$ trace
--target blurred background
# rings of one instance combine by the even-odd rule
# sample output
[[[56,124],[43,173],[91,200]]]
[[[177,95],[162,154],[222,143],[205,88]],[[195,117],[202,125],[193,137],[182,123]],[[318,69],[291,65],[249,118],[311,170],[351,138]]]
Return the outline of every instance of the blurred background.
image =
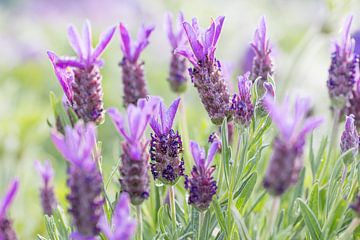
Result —
[[[93,29],[93,38],[96,43],[100,33],[112,25],[124,22],[134,36],[142,23],[156,25],[156,30],[150,38],[151,43],[142,55],[150,94],[163,96],[167,104],[177,96],[171,92],[166,80],[170,55],[170,47],[164,29],[164,14],[169,11],[175,14],[183,10],[187,21],[196,16],[203,27],[208,27],[211,18],[222,14],[226,17],[224,26],[217,48],[217,57],[231,69],[231,81],[235,85],[236,75],[244,73],[243,60],[257,25],[262,15],[267,17],[269,35],[274,47],[275,79],[279,96],[298,95],[311,97],[317,115],[323,115],[327,120],[320,130],[319,138],[327,133],[331,120],[326,84],[328,67],[330,62],[331,42],[339,37],[339,31],[348,13],[354,14],[353,31],[360,29],[360,0],[354,0],[175,0],[61,0],[0,0],[0,189],[1,199],[10,180],[16,175],[20,180],[21,184],[19,193],[11,209],[11,214],[20,239],[35,239],[37,233],[44,233],[44,222],[39,202],[38,189],[41,183],[40,178],[34,168],[34,160],[50,159],[56,170],[56,194],[63,204],[67,191],[65,180],[66,168],[64,162],[51,143],[47,121],[53,122],[49,99],[49,92],[54,91],[58,97],[63,94],[46,54],[47,49],[62,55],[74,55],[67,40],[67,27],[71,22],[80,29],[87,18],[91,21]],[[105,65],[102,69],[105,107],[115,106],[122,109],[122,93],[121,74],[117,63],[122,59],[118,29],[104,55]],[[194,89],[190,83],[184,97],[184,102],[190,138],[205,143],[209,134],[213,129]],[[120,138],[107,118],[105,123],[99,127],[99,140],[104,140],[103,148],[105,175],[106,180],[118,159]],[[118,188],[115,180],[112,188]]]

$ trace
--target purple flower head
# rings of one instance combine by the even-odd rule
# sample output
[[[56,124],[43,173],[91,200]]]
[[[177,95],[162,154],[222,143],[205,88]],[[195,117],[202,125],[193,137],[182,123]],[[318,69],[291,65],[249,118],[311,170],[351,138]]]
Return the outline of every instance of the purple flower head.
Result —
[[[10,206],[13,201],[15,196],[18,189],[19,182],[15,179],[10,185],[8,190],[4,197],[0,203],[0,240],[15,240],[17,239],[15,231],[13,229],[11,220],[7,218],[7,212]]]
[[[57,205],[57,203],[53,187],[51,184],[51,181],[53,177],[54,173],[53,169],[50,162],[48,161],[47,161],[43,164],[40,163],[40,161],[35,161],[35,166],[37,170],[41,176],[43,181],[43,185],[40,189],[40,197],[43,210],[44,214],[48,215],[49,217],[52,213],[53,209],[55,209]]]
[[[147,27],[143,25],[141,29],[139,30],[137,38],[137,41],[133,41],[131,38],[129,33],[127,29],[123,23],[120,23],[119,27],[120,31],[121,43],[121,49],[126,59],[133,63],[136,63],[139,57],[141,52],[146,48],[149,43],[149,38],[151,34],[155,27],[151,26]]]
[[[52,179],[54,175],[54,171],[50,162],[51,161],[45,161],[44,165],[43,163],[42,165],[40,161],[36,161],[35,164],[36,169],[42,178],[44,183],[44,185],[48,185]]]
[[[128,193],[122,193],[117,204],[112,216],[112,221],[110,226],[105,215],[102,216],[99,223],[99,226],[102,231],[109,240],[131,240],[136,230],[136,221],[131,217],[130,210],[130,199]]]
[[[205,30],[200,29],[196,18],[192,18],[192,24],[186,22],[182,23],[186,33],[191,47],[191,51],[188,47],[180,47],[176,49],[176,53],[177,53],[185,57],[195,66],[197,66],[199,62],[204,62],[208,59],[211,62],[213,62],[215,58],[214,55],[216,47],[217,42],[221,31],[224,20],[224,16],[219,16],[216,20],[212,20],[212,22],[209,28]]]
[[[76,29],[72,24],[68,29],[68,36],[70,44],[77,56],[76,58],[62,58],[57,61],[57,65],[62,68],[71,67],[83,69],[89,68],[93,65],[102,66],[103,63],[100,57],[109,43],[115,32],[116,28],[115,26],[110,27],[108,30],[101,34],[98,45],[94,49],[92,46],[92,35],[90,23],[89,21],[86,21],[83,28],[82,39]]]
[[[93,150],[96,143],[96,132],[95,127],[92,123],[85,124],[80,121],[72,129],[69,125],[65,129],[65,135],[62,135],[57,132],[53,132],[51,137],[54,144],[58,150],[68,162],[80,169],[82,169],[85,171],[92,171],[96,168],[96,164],[91,155]]]
[[[180,98],[178,98],[170,105],[168,109],[166,109],[166,107],[162,100],[161,102],[160,100],[158,115],[155,115],[150,122],[151,127],[155,133],[155,134],[160,135],[167,134],[172,128],[173,122],[180,102]]]
[[[345,128],[341,136],[341,140],[340,144],[341,150],[343,153],[353,148],[352,155],[346,156],[345,155],[344,161],[347,165],[347,163],[351,163],[353,159],[355,154],[357,154],[359,146],[359,135],[355,126],[355,122],[354,115],[350,114],[352,115],[346,116]]]
[[[134,160],[140,159],[143,150],[142,141],[143,135],[146,129],[147,125],[150,121],[154,113],[157,109],[159,104],[160,99],[157,97],[151,97],[148,99],[139,99],[137,105],[137,106],[130,104],[127,109],[127,122],[128,128],[126,128],[125,120],[120,114],[117,109],[113,108],[108,109],[107,111],[113,122],[118,132],[123,136],[125,140],[132,147],[130,152],[131,156]]]
[[[239,92],[238,94],[234,94],[231,107],[236,122],[244,126],[248,126],[252,118],[254,111],[254,107],[251,100],[251,89],[252,83],[249,79],[250,73],[248,72],[243,76],[239,76],[238,81],[238,88]]]
[[[165,27],[167,33],[168,39],[170,43],[172,48],[175,49],[180,46],[182,46],[186,44],[187,40],[184,29],[182,25],[185,21],[184,16],[182,12],[180,12],[178,18],[178,25],[176,29],[174,29],[173,18],[172,14],[167,12],[166,16]]]
[[[265,17],[262,17],[259,25],[255,32],[254,39],[251,45],[255,53],[255,57],[253,59],[253,64],[252,68],[251,77],[252,81],[254,81],[260,77],[263,82],[267,80],[268,75],[272,75],[272,63],[271,54],[272,50],[267,34],[267,30],[266,21]]]

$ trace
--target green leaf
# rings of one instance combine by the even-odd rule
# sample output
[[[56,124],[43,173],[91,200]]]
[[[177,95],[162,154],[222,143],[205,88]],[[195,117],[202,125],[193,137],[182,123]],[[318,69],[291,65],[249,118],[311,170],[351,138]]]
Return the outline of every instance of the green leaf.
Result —
[[[298,202],[299,200],[301,214],[304,220],[306,226],[309,232],[312,239],[317,240],[321,239],[321,229],[318,221],[315,215],[311,209],[309,207],[302,199],[298,198]]]
[[[322,233],[323,231],[325,238],[323,239],[331,239],[336,235],[338,231],[337,231],[341,226],[346,215],[345,212],[348,208],[348,204],[344,199],[340,198],[337,202],[331,209],[329,213],[329,215],[324,225]]]
[[[229,170],[231,154],[231,149],[232,148],[228,147],[228,135],[227,120],[228,119],[224,118],[221,128],[222,149],[222,161],[224,170],[225,178],[227,185],[229,188],[230,180],[229,181],[230,174],[230,168]]]
[[[223,232],[224,231],[228,236],[227,223],[225,221],[225,219],[223,213],[217,200],[215,199],[213,199],[212,204],[212,206],[214,210],[216,217],[220,226]]]
[[[248,231],[239,213],[237,208],[235,206],[231,206],[231,211],[233,215],[234,220],[238,229],[240,239],[245,239],[243,240],[250,239],[249,234],[248,236]]]
[[[315,183],[312,190],[310,194],[309,205],[309,206],[315,215],[316,216],[320,215],[319,214],[319,194],[318,183]]]
[[[242,209],[245,204],[250,197],[254,189],[257,179],[257,173],[255,172],[253,172],[243,183],[240,188],[235,194],[235,199],[238,195],[238,198],[236,202],[236,208],[238,209]]]

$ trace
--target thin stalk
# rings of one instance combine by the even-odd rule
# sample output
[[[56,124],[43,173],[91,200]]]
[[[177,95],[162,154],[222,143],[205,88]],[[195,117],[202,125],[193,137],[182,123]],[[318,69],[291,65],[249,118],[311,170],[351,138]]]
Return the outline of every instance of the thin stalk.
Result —
[[[185,164],[186,168],[189,169],[191,164],[190,161],[191,157],[188,150],[187,146],[189,146],[189,136],[187,123],[186,112],[184,106],[184,97],[180,96],[182,100],[180,103],[179,108],[181,119],[181,130],[183,145],[184,146]]]
[[[198,238],[196,239],[201,240],[200,238],[201,236],[201,232],[202,226],[204,222],[205,215],[205,211],[201,211],[200,213],[199,211],[199,218],[198,233]]]
[[[171,214],[172,224],[174,232],[176,233],[177,227],[176,218],[176,214],[175,197],[175,191],[174,186],[170,186],[169,193],[169,197],[171,210]],[[175,240],[177,237],[175,233]]]
[[[277,215],[280,205],[280,197],[278,196],[274,196],[272,200],[272,204],[271,209],[269,213],[270,214],[268,220],[269,218],[269,222],[267,225],[266,231],[265,231],[262,233],[271,236],[272,236],[274,232]]]
[[[347,174],[348,168],[344,163],[344,166],[342,176],[342,180],[341,181],[343,187]]]
[[[348,227],[339,238],[340,240],[351,239],[351,235],[352,235],[354,231],[360,223],[360,219],[357,217],[355,218],[354,218]]]
[[[138,230],[137,231],[137,238],[138,240],[142,240],[143,238],[143,223],[142,214],[141,205],[137,205],[136,207],[137,217]]]

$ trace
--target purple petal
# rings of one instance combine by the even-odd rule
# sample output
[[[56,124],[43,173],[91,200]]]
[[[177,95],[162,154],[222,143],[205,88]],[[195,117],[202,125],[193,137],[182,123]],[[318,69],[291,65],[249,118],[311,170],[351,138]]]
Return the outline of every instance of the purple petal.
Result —
[[[101,34],[99,42],[92,55],[92,59],[94,60],[98,58],[103,52],[109,43],[113,36],[115,32],[116,28],[116,26],[112,26],[114,27],[111,27],[105,32]]]
[[[204,58],[204,51],[203,47],[199,42],[197,38],[197,35],[193,28],[189,23],[185,22],[184,21],[183,26],[185,31],[187,35],[190,45],[197,60],[203,60]]]
[[[117,109],[113,108],[109,108],[107,111],[107,112],[111,119],[117,130],[126,140],[130,141],[130,138],[126,132],[125,127],[125,123],[123,118],[120,114]]]
[[[3,219],[6,215],[7,211],[9,207],[13,201],[17,191],[18,190],[19,182],[16,178],[15,180],[13,180],[9,187],[7,192],[2,201],[0,207],[0,219]]]
[[[114,237],[113,232],[112,234],[111,227],[110,228],[109,224],[105,215],[103,214],[100,218],[98,223],[97,225],[104,235],[110,240],[115,240]]]
[[[64,59],[58,59],[57,63],[56,61],[56,66],[62,68],[72,67],[76,68],[80,68],[80,69],[84,68],[84,64],[80,61],[76,59],[72,58],[66,58]]]
[[[349,16],[348,16],[343,27],[342,42],[342,49],[344,50],[348,50],[348,45],[350,41],[350,30],[353,18],[353,16],[351,15]]]
[[[305,121],[302,128],[297,137],[297,142],[303,142],[305,139],[306,135],[312,131],[320,125],[321,125],[324,120],[323,118],[317,118],[313,117],[315,118],[311,118]]]
[[[85,54],[84,58],[88,61],[89,61],[91,56],[92,50],[92,45],[91,47],[92,41],[91,32],[91,28],[89,20],[86,20],[85,24],[83,28],[83,32],[84,50],[84,54]]]
[[[207,169],[210,165],[213,160],[215,155],[219,149],[220,143],[220,141],[216,140],[211,144],[211,145],[208,151],[208,154],[205,165],[205,169]]]
[[[225,17],[224,16],[220,16],[215,20],[216,26],[216,28],[214,36],[212,45],[214,46],[216,45],[220,35],[222,28]]]
[[[205,50],[203,50],[207,53],[209,53],[208,50],[209,50],[211,46],[216,46],[212,44],[214,43],[213,42],[215,34],[215,22],[213,21],[209,28],[206,30],[205,35],[204,43],[203,45]]]
[[[54,172],[50,162],[49,161],[45,161],[44,166],[40,161],[36,161],[35,163],[35,167],[43,179],[45,185],[49,185],[48,184],[52,178],[54,174]]]
[[[154,118],[156,117],[153,117],[150,122],[150,124],[149,122],[150,126],[155,133],[156,135],[160,135],[162,134],[161,129],[160,123]]]
[[[78,33],[76,29],[72,24],[68,29],[68,38],[71,46],[80,59],[83,59],[83,49],[82,42]]]
[[[265,89],[265,95],[269,94],[271,96],[274,98],[275,96],[275,91],[272,83],[266,82],[265,83],[264,81],[263,86]]]
[[[72,158],[72,154],[69,152],[65,141],[65,137],[61,134],[56,131],[52,131],[51,136],[52,141],[53,143],[57,149],[66,160],[70,161],[71,160],[68,160]]]
[[[195,141],[190,141],[190,149],[192,153],[195,163],[199,168],[205,168],[205,153],[204,149],[199,146]]]
[[[121,193],[121,194],[115,209],[113,214],[112,221],[113,225],[116,226],[121,226],[124,222],[124,220],[128,220],[125,218],[129,218],[130,214],[130,199],[128,193],[125,192]]]
[[[167,34],[168,38],[169,41],[173,49],[174,47],[174,50],[177,46],[177,39],[174,33],[172,18],[172,14],[171,13],[167,13],[165,17],[165,30]]]
[[[197,66],[197,61],[194,54],[186,47],[185,46],[181,46],[179,47],[174,50],[174,54],[178,54],[186,58],[195,66]]]
[[[120,31],[121,43],[121,48],[125,57],[131,59],[131,38],[129,33],[127,29],[124,24],[120,23],[119,27]]]
[[[169,130],[172,128],[176,113],[177,112],[180,101],[180,98],[177,98],[169,107],[166,113],[167,119],[166,123],[167,123],[166,129]]]
[[[160,103],[159,110],[160,122],[161,126],[161,130],[163,134],[166,133],[167,129],[166,130],[167,124],[167,120],[166,109],[165,105],[162,100]]]
[[[147,27],[143,26],[141,30],[139,32],[137,41],[138,43],[136,47],[135,48],[134,53],[132,59],[133,63],[137,61],[139,57],[141,52],[146,48],[149,43],[148,37],[149,39],[150,35],[155,28],[156,27],[152,26]]]

